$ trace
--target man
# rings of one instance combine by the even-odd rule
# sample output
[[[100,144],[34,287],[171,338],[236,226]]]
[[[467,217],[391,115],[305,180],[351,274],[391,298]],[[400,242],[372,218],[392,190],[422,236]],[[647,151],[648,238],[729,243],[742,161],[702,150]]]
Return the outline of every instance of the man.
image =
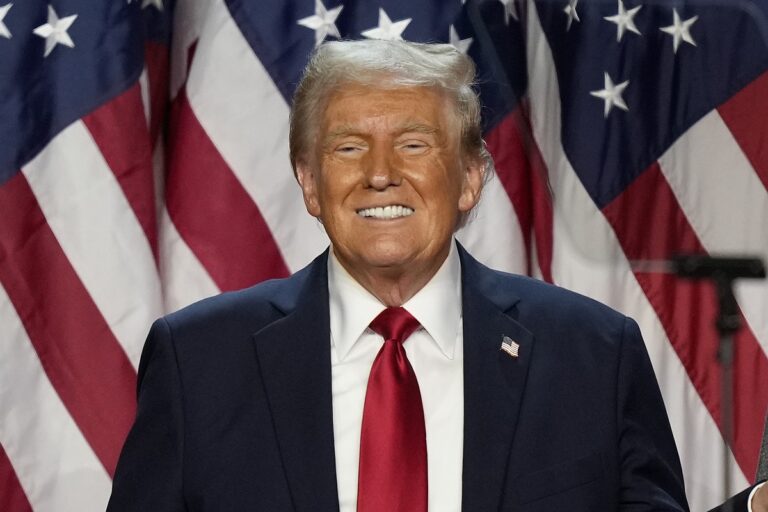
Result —
[[[295,276],[200,302],[154,323],[142,356],[137,417],[118,464],[109,510],[400,511],[408,512],[557,511],[687,511],[680,465],[661,397],[639,330],[633,321],[589,299],[531,279],[499,273],[482,266],[452,239],[477,202],[492,165],[481,138],[479,101],[472,88],[475,68],[469,59],[448,45],[422,45],[393,41],[328,42],[317,49],[296,92],[291,120],[291,159],[309,213],[321,220],[332,247]]]

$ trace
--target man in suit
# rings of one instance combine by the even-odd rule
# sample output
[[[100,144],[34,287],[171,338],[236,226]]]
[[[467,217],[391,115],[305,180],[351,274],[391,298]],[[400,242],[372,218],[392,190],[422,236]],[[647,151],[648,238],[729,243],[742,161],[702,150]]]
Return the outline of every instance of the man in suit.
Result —
[[[585,297],[530,279],[488,270],[452,239],[477,202],[493,165],[481,139],[479,101],[472,87],[475,69],[470,59],[448,45],[420,45],[398,41],[327,42],[317,49],[296,92],[291,117],[291,159],[309,213],[321,220],[332,246],[295,276],[208,299],[157,321],[150,332],[140,364],[138,412],[117,467],[109,511],[155,511],[200,510],[413,512],[492,511],[546,512],[687,511],[680,465],[662,399],[637,325],[630,319]]]

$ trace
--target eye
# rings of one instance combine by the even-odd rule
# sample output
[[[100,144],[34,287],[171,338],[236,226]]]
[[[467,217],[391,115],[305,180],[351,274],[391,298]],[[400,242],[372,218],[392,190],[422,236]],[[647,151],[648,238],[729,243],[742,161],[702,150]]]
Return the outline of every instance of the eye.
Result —
[[[424,141],[411,139],[411,140],[404,141],[399,144],[399,149],[407,154],[416,155],[422,154],[426,152],[430,147],[430,145]]]
[[[334,151],[338,154],[347,155],[354,155],[358,153],[363,151],[364,148],[361,145],[352,143],[346,143],[340,145],[336,147]]]

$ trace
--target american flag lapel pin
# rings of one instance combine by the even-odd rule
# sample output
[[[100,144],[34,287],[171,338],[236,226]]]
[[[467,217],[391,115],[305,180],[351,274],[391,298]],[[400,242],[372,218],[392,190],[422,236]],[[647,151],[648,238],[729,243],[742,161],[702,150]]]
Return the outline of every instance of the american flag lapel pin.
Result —
[[[502,343],[500,349],[506,353],[513,358],[519,358],[519,349],[520,345],[509,337],[505,335],[502,340]]]

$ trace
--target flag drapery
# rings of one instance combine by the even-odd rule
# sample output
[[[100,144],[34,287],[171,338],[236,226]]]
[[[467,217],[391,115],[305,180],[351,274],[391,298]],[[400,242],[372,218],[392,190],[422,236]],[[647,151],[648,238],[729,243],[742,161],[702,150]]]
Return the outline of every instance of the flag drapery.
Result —
[[[633,263],[665,259],[678,252],[747,253],[768,258],[768,1],[540,0],[126,0],[0,1],[0,511],[103,510],[119,452],[134,415],[136,370],[146,332],[153,319],[200,298],[295,272],[329,243],[319,224],[307,214],[288,162],[288,103],[310,51],[325,39],[366,37],[449,42],[477,62],[486,140],[497,167],[473,219],[457,236],[473,254],[492,267],[528,274],[589,295],[635,318],[641,326],[663,393],[682,460],[692,510],[704,510],[721,500],[720,371],[716,362],[715,293],[709,284],[679,281]],[[754,477],[768,395],[768,283],[738,282],[736,293],[745,328],[736,336],[733,489],[743,488]]]

